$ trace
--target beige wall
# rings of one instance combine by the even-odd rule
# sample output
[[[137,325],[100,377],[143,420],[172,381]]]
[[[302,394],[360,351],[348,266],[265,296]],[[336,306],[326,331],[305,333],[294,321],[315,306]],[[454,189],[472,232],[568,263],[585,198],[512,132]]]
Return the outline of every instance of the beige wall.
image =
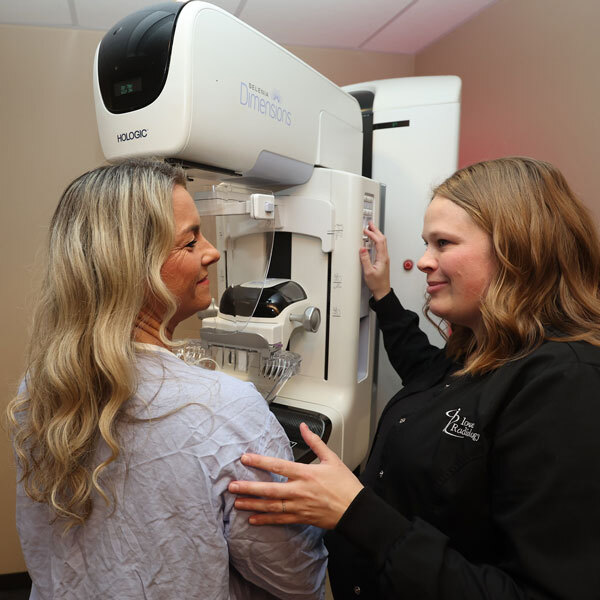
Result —
[[[76,176],[102,162],[103,158],[94,128],[94,112],[90,66],[95,48],[101,36],[98,32],[68,31],[55,29],[0,26],[0,128],[1,134],[0,177],[1,185],[0,214],[0,237],[2,244],[0,310],[4,316],[3,333],[0,337],[0,405],[2,414],[7,401],[13,394],[22,371],[24,351],[30,319],[30,311],[39,277],[38,264],[43,254],[43,247],[49,219],[66,184]],[[3,428],[0,439],[0,573],[24,571],[14,524],[14,473],[9,446]]]
[[[410,76],[414,74],[414,55],[332,49],[314,48],[299,46],[286,46],[289,50],[339,86],[381,79]]]
[[[461,165],[489,158],[512,154],[526,155],[550,161],[562,170],[573,187],[600,222],[600,171],[598,167],[600,128],[599,102],[600,92],[600,38],[597,33],[600,20],[600,2],[596,0],[500,0],[485,11],[418,55],[415,64],[415,75],[452,74],[461,76],[463,83],[460,154]]]
[[[4,414],[4,407],[15,391],[24,366],[24,351],[43,251],[48,222],[63,189],[75,176],[104,162],[97,137],[92,92],[91,68],[95,49],[102,36],[101,32],[8,26],[0,26],[0,191],[0,238],[2,242],[0,309],[5,318],[0,344],[0,411]],[[293,48],[295,53],[335,82],[342,85],[367,79],[411,75],[413,58],[379,53]],[[15,474],[10,447],[3,427],[0,435],[0,574],[23,571],[25,567],[20,551],[14,523]],[[198,330],[198,319],[192,318],[179,329],[180,333],[192,335]]]

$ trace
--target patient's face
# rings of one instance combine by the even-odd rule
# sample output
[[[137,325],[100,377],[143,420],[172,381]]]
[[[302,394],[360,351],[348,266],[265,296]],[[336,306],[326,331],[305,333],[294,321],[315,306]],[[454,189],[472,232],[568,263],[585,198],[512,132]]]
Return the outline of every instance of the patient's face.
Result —
[[[176,185],[173,192],[173,205],[175,228],[175,245],[168,258],[161,269],[161,276],[168,289],[173,293],[177,300],[178,306],[177,312],[169,324],[170,328],[176,326],[180,321],[209,306],[211,301],[208,277],[208,266],[219,260],[220,254],[202,235],[200,227],[200,219],[194,203],[192,197],[184,187]]]

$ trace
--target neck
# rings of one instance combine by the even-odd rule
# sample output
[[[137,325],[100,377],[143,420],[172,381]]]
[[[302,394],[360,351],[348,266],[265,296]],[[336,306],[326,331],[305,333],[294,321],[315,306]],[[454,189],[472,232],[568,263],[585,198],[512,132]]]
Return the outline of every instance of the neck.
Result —
[[[483,340],[484,331],[483,326],[482,320],[480,318],[471,328],[472,331],[476,340],[478,346],[480,346]]]
[[[136,320],[134,331],[134,340],[137,342],[155,345],[170,349],[161,339],[159,333],[161,322],[153,313],[146,309],[142,309]],[[172,339],[172,331],[169,327],[165,327],[165,336],[170,340]]]

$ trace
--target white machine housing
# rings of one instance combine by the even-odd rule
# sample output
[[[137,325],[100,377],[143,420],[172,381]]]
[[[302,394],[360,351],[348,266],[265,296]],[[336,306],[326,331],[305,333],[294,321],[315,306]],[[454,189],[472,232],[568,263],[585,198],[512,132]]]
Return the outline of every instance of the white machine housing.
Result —
[[[354,469],[365,457],[368,449],[370,429],[375,320],[368,306],[369,292],[363,280],[358,255],[359,247],[368,244],[362,232],[369,220],[379,221],[380,184],[370,179],[338,170],[317,168],[308,183],[281,190],[276,196],[278,212],[277,231],[291,233],[289,276],[306,292],[307,299],[291,305],[277,317],[271,319],[252,317],[243,328],[244,333],[259,334],[271,344],[277,343],[302,357],[301,372],[290,379],[276,399],[276,403],[325,416],[333,425],[327,445]],[[236,253],[251,255],[257,264],[263,264],[264,245],[257,244],[253,236],[236,234],[235,229],[223,227],[226,235],[217,235],[222,255]],[[317,308],[323,317],[316,332],[309,332],[289,321],[290,313],[300,313],[308,306]],[[235,330],[237,323],[219,312],[217,317],[203,319],[203,327]],[[228,275],[225,270],[237,267],[221,260],[219,264],[219,286],[225,286]],[[233,358],[231,373],[243,379],[247,377],[247,362],[242,351],[244,369],[236,369]]]
[[[309,297],[325,310],[327,321],[316,334],[301,335],[299,329],[290,341],[290,349],[303,356],[302,371],[286,384],[278,400],[291,407],[322,413],[330,419],[333,426],[328,445],[352,468],[358,467],[366,456],[369,444],[375,337],[375,318],[368,305],[370,294],[363,280],[357,250],[366,243],[362,232],[369,220],[379,221],[380,184],[367,178],[333,170],[318,169],[308,183],[282,192],[289,196],[280,201],[300,206],[310,199],[329,204],[334,227],[320,246],[305,234],[292,234],[292,277],[306,287]],[[332,252],[323,252],[323,245],[333,244]],[[320,227],[315,219],[313,228]]]
[[[109,161],[138,156],[160,156],[252,178],[290,185],[307,182],[316,165],[360,174],[362,127],[356,100],[285,49],[229,13],[206,2],[192,0],[184,4],[167,3],[134,13],[111,28],[97,49],[94,66],[94,94],[100,139],[104,154]],[[163,80],[151,81],[151,77],[143,75],[143,56],[130,58],[152,35],[160,39],[153,42],[158,61],[168,55]],[[148,94],[151,87],[156,90],[136,109],[136,100]],[[112,52],[120,43],[124,51]],[[164,33],[161,37],[155,33],[161,26]]]

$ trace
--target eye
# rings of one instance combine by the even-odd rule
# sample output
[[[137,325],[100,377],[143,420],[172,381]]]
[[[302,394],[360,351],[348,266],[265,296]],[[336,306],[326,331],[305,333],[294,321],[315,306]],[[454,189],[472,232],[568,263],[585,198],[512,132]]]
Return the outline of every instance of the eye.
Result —
[[[197,243],[197,241],[198,240],[194,239],[184,246],[184,247],[189,248],[194,248]]]
[[[448,240],[442,239],[438,239],[436,243],[437,243],[438,247],[443,247],[449,244],[450,243]]]

